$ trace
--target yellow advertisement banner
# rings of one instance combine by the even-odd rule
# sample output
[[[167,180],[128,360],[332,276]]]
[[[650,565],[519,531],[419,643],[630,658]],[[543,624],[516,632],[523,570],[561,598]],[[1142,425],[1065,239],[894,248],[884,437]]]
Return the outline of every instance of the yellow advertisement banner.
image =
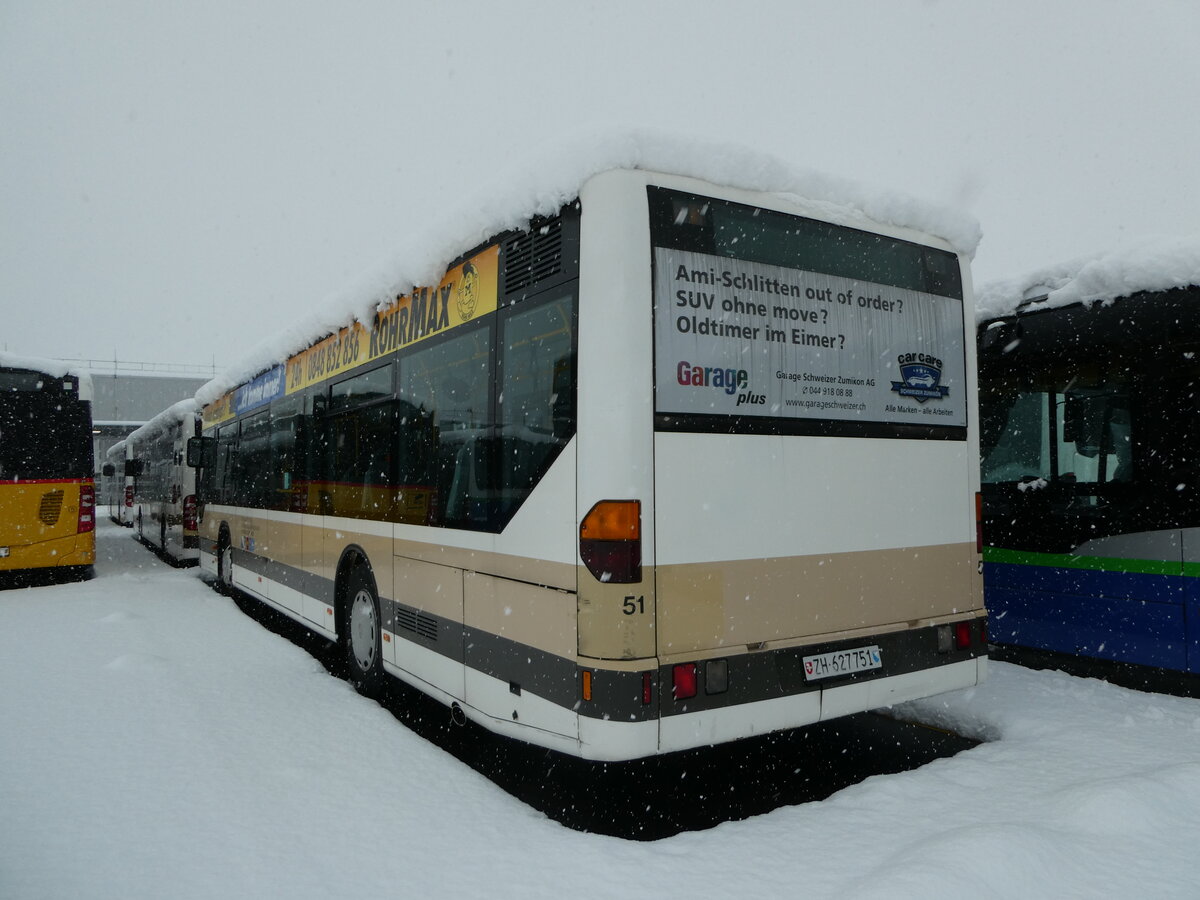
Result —
[[[496,310],[498,293],[498,246],[492,246],[449,271],[437,288],[422,288],[397,298],[394,304],[376,315],[369,332],[360,322],[344,329],[287,360],[286,393],[293,393],[334,375],[480,318]]]
[[[232,407],[233,392],[230,392],[207,406],[203,409],[203,427],[206,429],[232,418],[234,414]]]

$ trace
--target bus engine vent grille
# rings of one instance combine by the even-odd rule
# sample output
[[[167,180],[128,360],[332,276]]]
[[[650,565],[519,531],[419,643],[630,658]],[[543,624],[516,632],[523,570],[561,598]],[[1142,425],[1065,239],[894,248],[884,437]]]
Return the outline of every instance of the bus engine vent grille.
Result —
[[[415,610],[403,607],[399,607],[396,615],[397,623],[399,627],[430,640],[436,640],[438,636],[438,626],[435,618]]]
[[[530,287],[545,279],[561,273],[563,264],[563,228],[561,216],[551,219],[532,222],[528,232],[516,236],[505,243],[505,295]]]
[[[63,490],[55,490],[43,494],[39,507],[38,517],[41,522],[48,526],[52,526],[58,523],[60,517],[64,494]]]

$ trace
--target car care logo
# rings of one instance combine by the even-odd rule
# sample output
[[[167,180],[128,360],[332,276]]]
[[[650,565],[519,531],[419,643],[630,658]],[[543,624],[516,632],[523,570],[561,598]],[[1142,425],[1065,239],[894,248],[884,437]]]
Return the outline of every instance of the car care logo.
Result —
[[[922,353],[905,353],[898,357],[901,380],[891,382],[891,389],[903,397],[910,398],[922,403],[932,399],[941,400],[949,394],[949,387],[940,384],[943,368],[942,361],[936,357]]]

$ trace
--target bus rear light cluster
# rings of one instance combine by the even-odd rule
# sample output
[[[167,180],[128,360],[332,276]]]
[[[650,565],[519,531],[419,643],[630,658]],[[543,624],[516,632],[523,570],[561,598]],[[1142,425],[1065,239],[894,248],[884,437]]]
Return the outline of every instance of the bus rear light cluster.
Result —
[[[698,666],[694,663],[676,664],[673,668],[673,696],[676,701],[695,697],[698,691]]]
[[[80,491],[77,533],[89,533],[95,530],[95,489],[93,484],[81,484]]]
[[[684,663],[675,665],[672,670],[673,694],[675,701],[697,696],[699,689],[699,663]],[[704,664],[704,686],[706,695],[722,694],[729,690],[729,668],[727,658],[706,660]]]
[[[954,630],[954,640],[955,648],[960,650],[968,648],[971,643],[971,623],[967,621],[955,623]]]
[[[127,485],[124,489],[124,504],[127,508],[131,508],[133,506],[134,496],[134,490],[132,485]]]
[[[588,570],[597,580],[606,583],[635,583],[641,580],[640,500],[605,500],[595,504],[583,519],[580,526],[580,556]]]
[[[183,500],[183,529],[186,531],[197,531],[197,503],[195,495],[188,495]]]
[[[943,653],[948,653],[952,650],[962,650],[969,649],[973,643],[973,620],[965,620],[951,624],[938,626],[937,633],[938,652]],[[986,645],[986,623],[980,620],[979,645]]]

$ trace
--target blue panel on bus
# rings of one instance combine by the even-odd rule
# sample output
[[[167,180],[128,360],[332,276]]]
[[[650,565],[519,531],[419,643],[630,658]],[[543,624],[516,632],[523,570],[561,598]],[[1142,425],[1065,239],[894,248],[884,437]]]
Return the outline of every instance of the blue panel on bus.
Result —
[[[1184,592],[1186,579],[1180,576],[1157,576],[1056,569],[1051,567],[985,564],[985,604],[989,612],[988,634],[995,642],[1096,658],[1186,671],[1198,636],[1185,613]],[[1187,612],[1198,611],[1194,601]]]
[[[1184,579],[1174,575],[1157,575],[1049,566],[1005,563],[984,563],[985,587],[1005,588],[1020,591],[1046,592],[1118,599],[1130,599],[1177,604],[1181,603]]]
[[[235,390],[233,401],[233,413],[240,414],[264,406],[283,394],[285,385],[285,367],[278,365]]]
[[[1193,673],[1200,674],[1200,578],[1185,578],[1186,610],[1188,671]]]

